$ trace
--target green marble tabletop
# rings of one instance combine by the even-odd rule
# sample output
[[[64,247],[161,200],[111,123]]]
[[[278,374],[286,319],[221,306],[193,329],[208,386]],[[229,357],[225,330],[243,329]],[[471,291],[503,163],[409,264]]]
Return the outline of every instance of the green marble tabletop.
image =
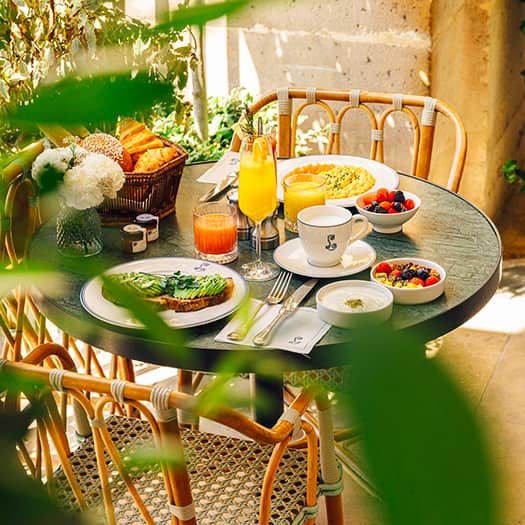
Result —
[[[400,174],[400,188],[416,193],[422,200],[421,210],[404,227],[402,232],[388,235],[372,232],[364,239],[377,251],[377,260],[398,257],[418,257],[435,261],[447,270],[447,280],[444,294],[433,302],[414,306],[395,305],[390,322],[393,329],[418,336],[421,341],[430,340],[459,326],[473,316],[493,296],[499,282],[502,258],[501,243],[496,227],[481,211],[461,197],[427,181]],[[168,343],[158,343],[153,336],[137,331],[114,327],[95,320],[83,308],[80,302],[80,291],[85,279],[69,270],[65,290],[57,297],[37,295],[39,304],[47,318],[72,335],[101,348],[134,359],[181,368],[213,370],[222,357],[255,350],[213,340],[225,323],[226,319],[186,330],[184,334],[186,352],[170,352]],[[121,253],[118,228],[104,228],[104,251],[94,259],[105,267],[148,257],[182,256],[194,257],[191,211],[199,195],[203,194],[210,186],[195,181],[203,167],[187,166],[177,196],[176,213],[162,220],[160,226],[160,239],[149,245],[147,251],[134,256]],[[268,355],[284,357],[284,369],[319,368],[345,364],[341,352],[330,353],[330,348],[345,341],[351,349],[352,331],[332,327],[308,356],[297,356],[270,348],[256,349],[261,358]],[[36,234],[30,248],[29,260],[48,262],[60,268],[63,264],[56,251],[55,225],[50,222],[42,226]],[[255,256],[247,241],[239,241],[240,258],[229,266],[235,269]],[[262,299],[274,283],[270,282],[250,284],[251,294]],[[369,280],[369,269],[346,278]],[[284,232],[282,220],[278,219],[282,243],[293,235]],[[294,275],[292,290],[307,279]],[[315,290],[304,304],[315,307]],[[263,251],[263,258],[272,259],[272,251]],[[316,289],[330,281],[322,278]]]

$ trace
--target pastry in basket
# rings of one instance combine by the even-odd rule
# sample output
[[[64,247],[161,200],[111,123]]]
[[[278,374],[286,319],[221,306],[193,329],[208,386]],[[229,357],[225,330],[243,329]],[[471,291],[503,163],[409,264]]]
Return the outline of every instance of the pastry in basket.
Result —
[[[218,275],[199,275],[183,274],[178,271],[169,275],[156,275],[143,272],[133,272],[112,274],[107,277],[110,281],[120,284],[133,293],[163,309],[168,309],[180,312],[189,312],[198,310],[223,303],[232,296],[234,284],[232,278]],[[101,294],[108,300],[116,304],[120,303],[104,285]]]
[[[156,170],[180,155],[176,148],[172,147],[163,147],[159,148],[150,149],[139,155],[136,160],[133,171],[136,173],[142,173],[151,172]]]
[[[164,145],[163,141],[143,125],[131,119],[124,119],[119,125],[118,130],[118,134],[120,142],[128,151],[132,155],[136,155],[144,152],[150,149],[158,148],[162,148]]]
[[[81,140],[80,145],[81,147],[90,152],[103,154],[117,162],[126,173],[132,170],[132,161],[130,152],[123,146],[119,140],[109,134],[101,133],[94,133],[87,136]]]

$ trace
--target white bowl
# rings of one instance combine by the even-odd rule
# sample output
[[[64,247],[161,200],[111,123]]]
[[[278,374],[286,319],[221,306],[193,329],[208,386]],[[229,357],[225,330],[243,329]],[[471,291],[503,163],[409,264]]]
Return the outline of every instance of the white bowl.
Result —
[[[373,230],[382,233],[396,233],[402,231],[402,225],[412,218],[417,212],[421,205],[421,199],[414,194],[404,190],[402,190],[405,197],[413,200],[415,204],[413,209],[396,213],[379,213],[366,210],[363,200],[369,193],[361,195],[356,199],[356,206],[358,213],[366,217],[372,226]]]
[[[392,292],[385,287],[374,282],[358,280],[345,280],[331,283],[321,288],[316,295],[317,311],[320,318],[331,325],[343,328],[352,328],[360,325],[377,324],[385,321],[391,316],[394,298]],[[345,303],[350,300],[361,301],[361,305],[350,305]]]
[[[446,273],[443,267],[434,262],[425,259],[415,258],[396,258],[382,261],[374,265],[371,270],[371,280],[388,289],[393,293],[395,304],[401,304],[410,305],[426,303],[435,300],[444,292],[446,279]],[[429,286],[416,288],[396,287],[381,283],[375,276],[376,268],[383,262],[389,263],[390,265],[399,264],[411,263],[436,270],[440,276],[440,280],[436,283]]]

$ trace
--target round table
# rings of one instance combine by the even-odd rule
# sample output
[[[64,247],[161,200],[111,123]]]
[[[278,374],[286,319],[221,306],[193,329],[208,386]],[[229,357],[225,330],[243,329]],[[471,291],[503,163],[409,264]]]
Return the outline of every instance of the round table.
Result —
[[[422,199],[422,206],[414,218],[404,225],[403,232],[394,234],[381,234],[372,231],[365,239],[376,251],[378,260],[397,257],[418,257],[435,261],[447,270],[447,280],[444,294],[433,302],[415,306],[395,305],[390,322],[393,329],[417,337],[423,342],[436,338],[461,325],[482,308],[496,291],[501,275],[502,251],[500,237],[492,221],[480,210],[460,196],[430,182],[400,174],[400,187],[416,194]],[[215,371],[225,358],[257,353],[257,362],[278,357],[279,371],[324,368],[347,364],[350,359],[352,332],[332,327],[307,357],[271,348],[248,348],[214,341],[214,337],[226,323],[226,319],[185,330],[185,351],[173,351],[173,342],[156,340],[154,336],[137,330],[121,328],[96,320],[85,311],[80,302],[80,291],[86,278],[68,268],[65,289],[59,296],[36,295],[40,307],[47,318],[73,336],[106,351],[135,360],[190,370]],[[193,257],[192,209],[198,197],[210,187],[196,181],[200,168],[188,165],[184,172],[177,198],[176,213],[162,220],[160,226],[160,239],[149,245],[146,252],[129,256],[121,252],[118,228],[104,228],[104,251],[93,259],[104,267],[149,257],[183,256]],[[29,259],[50,264],[59,269],[64,269],[64,262],[56,252],[55,225],[47,222],[37,231],[30,247]],[[235,269],[255,256],[248,241],[239,241],[240,258],[229,266]],[[264,298],[274,281],[250,284],[253,296]],[[369,280],[369,269],[345,278]],[[293,276],[291,291],[305,281],[306,277]],[[284,232],[282,219],[278,219],[282,242],[293,235]],[[329,352],[330,348],[346,341],[345,352]],[[315,289],[304,303],[315,307]],[[272,251],[263,251],[263,258],[272,259]],[[322,278],[316,289],[330,281]],[[248,363],[244,372],[254,372]]]

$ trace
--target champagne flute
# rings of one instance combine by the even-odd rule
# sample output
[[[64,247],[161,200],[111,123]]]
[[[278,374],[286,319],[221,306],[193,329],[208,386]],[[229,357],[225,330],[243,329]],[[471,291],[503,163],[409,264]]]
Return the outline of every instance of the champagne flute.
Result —
[[[238,204],[242,213],[254,221],[256,230],[256,261],[242,265],[240,273],[248,280],[257,281],[263,281],[273,279],[279,272],[279,267],[273,263],[263,262],[261,258],[261,222],[274,211],[277,206],[277,194],[275,166],[271,143],[268,136],[258,136],[243,139],[240,151],[240,165],[238,195]]]

